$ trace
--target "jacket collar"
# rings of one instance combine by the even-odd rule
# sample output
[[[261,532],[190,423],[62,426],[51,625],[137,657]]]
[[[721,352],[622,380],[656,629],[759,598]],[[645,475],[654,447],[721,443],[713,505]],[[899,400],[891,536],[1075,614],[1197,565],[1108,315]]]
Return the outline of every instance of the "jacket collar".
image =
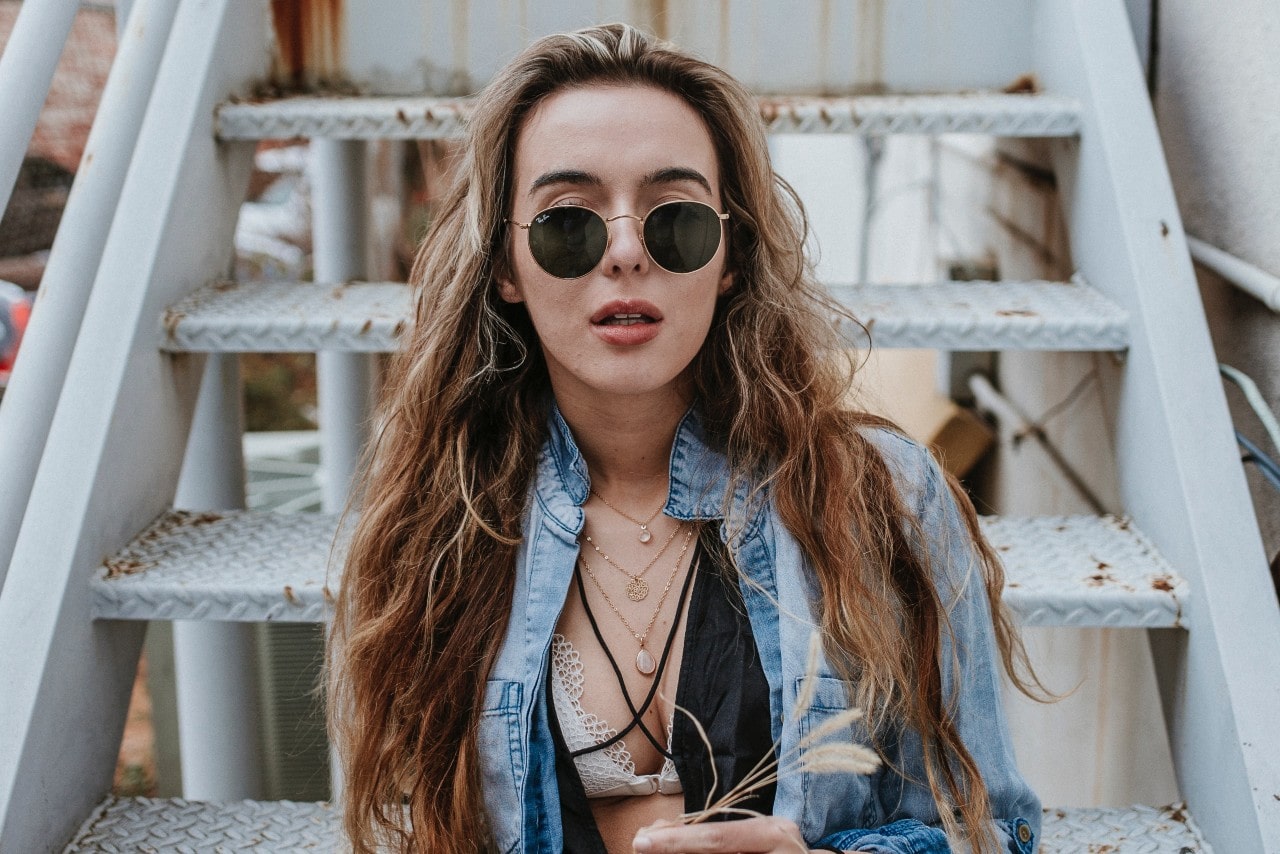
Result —
[[[730,467],[724,455],[709,445],[696,409],[691,407],[678,424],[672,447],[669,464],[670,488],[664,512],[671,517],[684,520],[724,518],[725,513],[724,501],[730,481]],[[549,437],[541,452],[536,475],[536,494],[545,511],[566,533],[576,537],[584,524],[582,507],[590,494],[590,478],[586,463],[558,406],[553,405],[549,418]],[[742,484],[735,496],[735,504],[743,506],[746,486]]]

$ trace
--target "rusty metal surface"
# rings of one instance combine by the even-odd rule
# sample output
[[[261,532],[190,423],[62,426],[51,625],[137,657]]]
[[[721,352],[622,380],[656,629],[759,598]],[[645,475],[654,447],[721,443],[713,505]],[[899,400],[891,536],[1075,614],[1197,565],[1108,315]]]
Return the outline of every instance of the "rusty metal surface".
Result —
[[[342,550],[335,552],[332,579],[325,578],[337,518],[330,514],[282,514],[248,511],[219,513],[170,512],[162,516],[125,549],[105,562],[92,580],[94,616],[103,619],[181,619],[314,622],[323,619],[336,591]],[[1186,583],[1173,573],[1140,533],[1122,519],[1083,517],[983,518],[984,529],[1007,566],[1006,600],[1027,625],[1166,627],[1179,625],[1187,595]]]
[[[1096,291],[1084,285],[1048,282],[947,282],[913,285],[831,286],[832,294],[869,329],[877,347],[918,347],[961,350],[1029,349],[1046,350],[1122,350],[1129,344],[1127,314]],[[300,283],[241,284],[222,282],[202,287],[165,311],[163,348],[170,351],[232,352],[391,351],[411,318],[410,288],[400,283],[353,283],[335,286]],[[866,346],[865,331],[848,323],[843,330],[853,346]]]
[[[341,840],[338,812],[326,803],[262,802],[205,803],[178,799],[108,798],[84,824],[63,854],[131,854],[135,852],[210,851],[313,852],[336,850]],[[1141,806],[1117,809],[1045,809],[1040,854],[1212,854],[1182,805],[1156,809]]]
[[[1020,623],[1027,626],[1122,627],[1175,627],[1183,625],[1183,615],[1190,592],[1187,583],[1175,574],[1149,541],[1126,520],[1110,516],[1073,516],[1065,517],[981,517],[983,531],[1007,568],[1004,600],[1018,616]]]
[[[305,283],[252,283],[219,282],[203,287],[168,309],[162,320],[165,331],[164,349],[174,351],[229,352],[314,352],[318,351],[383,352],[395,349],[397,338],[410,319],[410,294],[407,285],[395,283],[353,283],[341,285],[324,285]]]
[[[1103,808],[1045,809],[1039,854],[1187,854],[1212,854],[1212,849],[1203,839],[1184,805],[1175,804],[1160,808],[1133,806],[1126,808]]]
[[[1033,350],[1088,351],[1123,350],[1130,343],[1127,313],[1092,287],[1080,283],[1002,281],[998,282],[945,282],[925,284],[830,286],[831,293],[870,331],[870,342],[878,347],[981,351],[992,350]],[[853,346],[866,346],[867,336],[864,330],[847,323],[842,328]]]
[[[942,95],[760,97],[761,116],[772,133],[925,134],[965,133],[1012,137],[1067,137],[1077,135],[1080,129],[1079,106],[1074,100],[1045,94],[1007,94],[993,91]],[[220,139],[330,138],[335,139],[419,139],[460,137],[473,102],[465,98],[309,95],[274,99],[229,101],[217,109],[216,128]]]

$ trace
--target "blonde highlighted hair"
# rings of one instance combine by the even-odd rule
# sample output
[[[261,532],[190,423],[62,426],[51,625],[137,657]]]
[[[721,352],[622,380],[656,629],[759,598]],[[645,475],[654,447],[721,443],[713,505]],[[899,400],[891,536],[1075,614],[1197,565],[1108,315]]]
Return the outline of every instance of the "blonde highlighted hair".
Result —
[[[514,152],[524,118],[545,96],[563,89],[600,83],[651,86],[680,96],[704,119],[718,155],[734,285],[718,304],[708,337],[690,368],[695,398],[708,437],[727,457],[737,480],[768,487],[780,516],[814,568],[822,593],[819,618],[829,658],[854,687],[856,703],[869,711],[873,731],[886,723],[914,728],[923,740],[929,785],[948,833],[980,852],[994,851],[986,787],[956,728],[941,679],[947,604],[941,601],[920,543],[927,539],[863,428],[886,423],[847,407],[852,370],[832,321],[841,312],[815,280],[803,252],[807,226],[798,198],[773,172],[755,99],[726,73],[622,24],[541,38],[508,65],[479,96],[457,175],[419,252],[410,278],[416,292],[415,322],[392,365],[337,606],[330,647],[330,721],[345,773],[344,822],[354,851],[467,852],[487,849],[476,733],[485,683],[505,631],[513,594],[515,554],[534,463],[547,435],[550,382],[526,309],[499,300],[496,279],[505,262]],[[972,506],[951,482],[978,552],[1004,666],[1020,686],[1021,646],[1000,601],[1003,570],[979,534]]]

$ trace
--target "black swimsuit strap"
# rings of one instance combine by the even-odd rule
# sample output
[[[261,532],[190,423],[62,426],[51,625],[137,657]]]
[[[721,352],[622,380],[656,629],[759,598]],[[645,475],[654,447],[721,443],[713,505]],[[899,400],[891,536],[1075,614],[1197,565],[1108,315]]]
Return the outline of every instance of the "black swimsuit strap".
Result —
[[[624,699],[632,715],[631,721],[615,735],[603,742],[572,752],[571,757],[575,757],[607,748],[620,741],[632,730],[638,728],[655,749],[664,757],[674,761],[674,755],[651,732],[643,722],[643,717],[655,698],[679,627],[689,588],[699,563],[699,554],[695,550],[695,557],[682,586],[672,626],[666,638],[658,665],[655,671],[653,681],[641,707],[637,710],[627,688],[624,676],[603,636],[586,596],[580,571],[575,570],[575,579],[584,609],[594,633],[614,672]]]

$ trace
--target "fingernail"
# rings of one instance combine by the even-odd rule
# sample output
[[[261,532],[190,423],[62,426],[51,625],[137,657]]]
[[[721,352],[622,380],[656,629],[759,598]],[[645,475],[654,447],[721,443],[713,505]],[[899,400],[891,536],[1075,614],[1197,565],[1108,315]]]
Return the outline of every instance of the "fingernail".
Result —
[[[633,842],[633,850],[639,854],[653,850],[653,844],[650,837],[641,835],[635,838]]]

